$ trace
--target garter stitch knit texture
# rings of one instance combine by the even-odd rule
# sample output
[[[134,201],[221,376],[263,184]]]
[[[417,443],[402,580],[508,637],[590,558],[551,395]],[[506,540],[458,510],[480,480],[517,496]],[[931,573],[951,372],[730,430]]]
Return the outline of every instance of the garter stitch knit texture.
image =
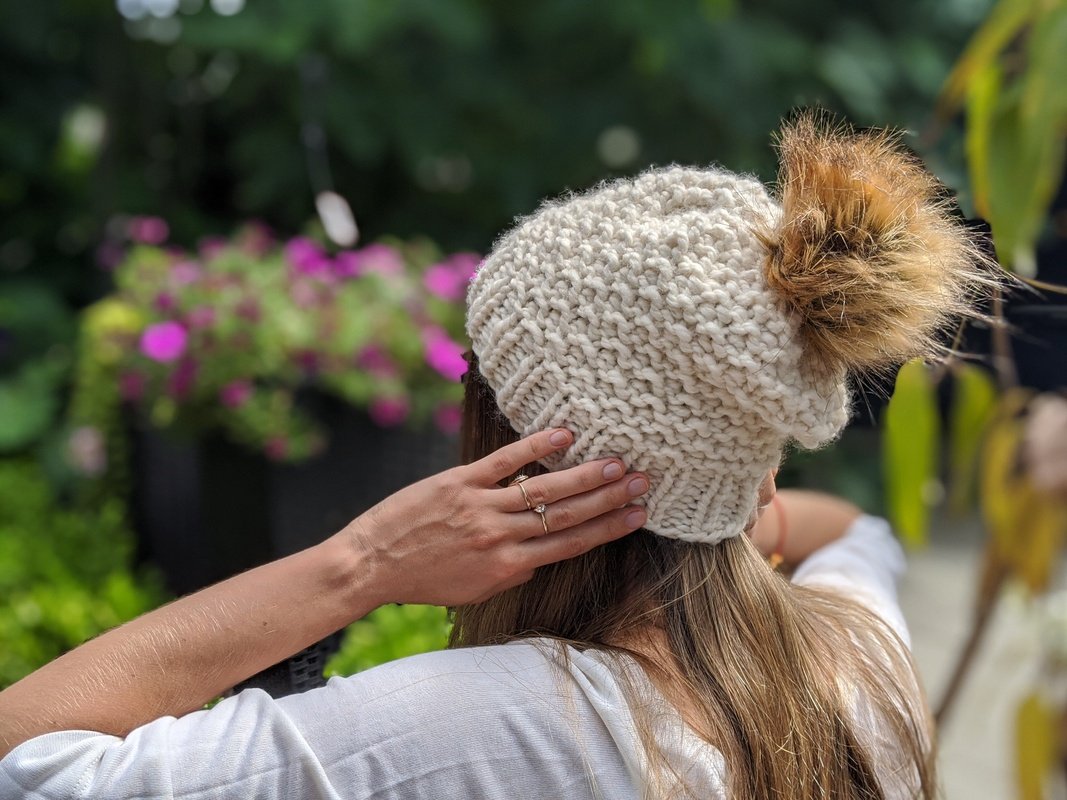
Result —
[[[773,227],[782,212],[760,181],[721,170],[671,167],[601,186],[591,192],[548,203],[501,238],[478,272],[469,291],[468,331],[482,372],[508,422],[522,435],[553,426],[567,427],[576,437],[572,447],[544,463],[553,470],[598,457],[615,456],[649,476],[646,529],[670,538],[713,543],[741,533],[756,504],[759,484],[790,441],[814,448],[835,437],[847,421],[849,401],[844,370],[816,375],[805,367],[797,325],[767,286],[763,266],[769,251],[753,231]]]

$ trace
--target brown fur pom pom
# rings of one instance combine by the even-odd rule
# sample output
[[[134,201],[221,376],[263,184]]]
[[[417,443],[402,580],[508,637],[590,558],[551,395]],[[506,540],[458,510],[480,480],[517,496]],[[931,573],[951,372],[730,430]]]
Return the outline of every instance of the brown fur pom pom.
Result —
[[[978,299],[1001,281],[974,236],[957,220],[939,182],[898,141],[898,136],[887,131],[855,132],[809,112],[783,128],[779,136],[780,163],[779,190],[783,214],[776,231],[760,234],[771,252],[765,268],[768,283],[788,309],[798,316],[806,347],[815,363],[831,369],[878,370],[916,356],[937,356],[947,352],[937,335],[959,318],[979,316],[975,307]]]

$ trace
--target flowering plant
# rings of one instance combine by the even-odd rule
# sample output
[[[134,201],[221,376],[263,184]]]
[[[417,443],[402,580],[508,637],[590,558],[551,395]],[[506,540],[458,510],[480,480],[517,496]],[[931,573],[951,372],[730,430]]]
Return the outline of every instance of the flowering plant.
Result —
[[[237,440],[278,460],[296,460],[316,453],[325,443],[325,433],[298,401],[299,392],[315,388],[365,410],[382,427],[432,420],[442,431],[454,432],[459,426],[460,377],[466,369],[463,323],[465,289],[481,258],[473,253],[457,253],[444,258],[428,241],[379,243],[334,254],[305,236],[277,243],[261,225],[248,225],[231,240],[207,239],[195,253],[164,246],[158,230],[140,221],[129,229],[133,245],[114,267],[115,292],[88,309],[83,320],[83,348],[73,411],[76,424],[100,423],[106,414],[100,405],[126,404],[140,411],[155,427],[221,428]],[[142,228],[154,234],[147,242]]]

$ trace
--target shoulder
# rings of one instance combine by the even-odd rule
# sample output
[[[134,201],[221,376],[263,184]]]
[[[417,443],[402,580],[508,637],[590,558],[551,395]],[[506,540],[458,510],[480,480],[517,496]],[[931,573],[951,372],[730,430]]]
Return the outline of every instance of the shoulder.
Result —
[[[496,710],[500,697],[505,696],[513,703],[531,702],[536,706],[544,706],[547,697],[557,695],[559,689],[566,686],[564,671],[550,643],[540,641],[439,651],[397,660],[348,677],[335,677],[322,689],[296,696],[290,702],[297,705],[312,698],[326,702],[357,703],[363,714],[373,713],[378,706],[389,709],[391,714],[426,715],[459,705],[466,715],[481,710]],[[288,699],[278,701],[285,707]],[[432,705],[425,702],[432,697]]]
[[[891,627],[907,645],[909,641],[907,629],[897,598],[897,582],[907,568],[903,551],[886,519],[864,514],[852,522],[844,536],[816,551],[797,568],[792,579],[796,584],[830,590],[846,596],[873,612]]]

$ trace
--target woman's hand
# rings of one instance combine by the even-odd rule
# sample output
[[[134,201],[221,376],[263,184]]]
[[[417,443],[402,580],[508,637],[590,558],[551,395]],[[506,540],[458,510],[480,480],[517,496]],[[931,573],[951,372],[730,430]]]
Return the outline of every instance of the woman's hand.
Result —
[[[648,490],[648,480],[638,472],[627,475],[619,459],[601,459],[558,472],[528,478],[520,487],[498,485],[524,467],[570,445],[573,437],[565,429],[538,433],[500,450],[475,463],[448,470],[399,491],[353,521],[338,535],[350,539],[369,574],[377,603],[416,602],[455,606],[480,601],[531,578],[536,567],[580,554],[641,527],[647,518],[642,507],[627,505]],[[530,509],[544,503],[547,535],[539,514]]]

